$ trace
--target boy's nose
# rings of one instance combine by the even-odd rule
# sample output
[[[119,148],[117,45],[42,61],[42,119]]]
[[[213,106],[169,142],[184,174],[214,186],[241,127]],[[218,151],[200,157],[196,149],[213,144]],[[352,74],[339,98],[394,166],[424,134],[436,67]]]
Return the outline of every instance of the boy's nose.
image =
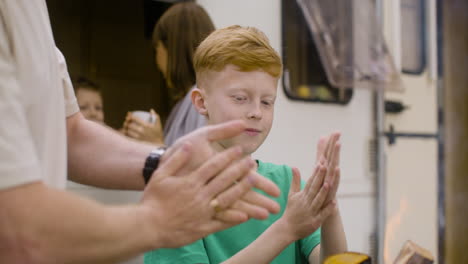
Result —
[[[260,119],[262,117],[262,113],[259,105],[257,104],[255,104],[250,110],[248,113],[248,118],[251,119]]]

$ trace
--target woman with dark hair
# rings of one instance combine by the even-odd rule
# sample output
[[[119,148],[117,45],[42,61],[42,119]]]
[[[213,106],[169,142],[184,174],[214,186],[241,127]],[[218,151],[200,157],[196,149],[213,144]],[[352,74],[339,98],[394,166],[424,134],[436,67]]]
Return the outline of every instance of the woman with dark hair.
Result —
[[[176,103],[171,112],[166,122],[164,129],[164,140],[162,136],[159,118],[154,118],[158,121],[154,123],[146,122],[129,114],[124,124],[124,131],[126,135],[134,138],[155,143],[161,143],[163,140],[167,146],[172,145],[176,139],[204,125],[205,121],[204,117],[199,114],[193,106],[190,97],[190,91],[195,87],[196,79],[195,72],[193,66],[193,55],[197,47],[205,37],[215,30],[214,24],[205,10],[200,6],[193,2],[182,2],[174,5],[165,12],[155,26],[152,37],[155,50],[155,58],[157,66],[164,76],[172,100]],[[157,115],[153,110],[152,115]]]

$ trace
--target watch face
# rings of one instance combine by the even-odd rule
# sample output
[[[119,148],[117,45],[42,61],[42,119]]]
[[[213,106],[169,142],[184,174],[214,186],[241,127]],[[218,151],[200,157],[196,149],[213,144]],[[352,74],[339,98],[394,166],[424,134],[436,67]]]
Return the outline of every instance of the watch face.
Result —
[[[164,147],[160,147],[151,151],[152,154],[155,154],[159,156],[162,156],[166,150]]]

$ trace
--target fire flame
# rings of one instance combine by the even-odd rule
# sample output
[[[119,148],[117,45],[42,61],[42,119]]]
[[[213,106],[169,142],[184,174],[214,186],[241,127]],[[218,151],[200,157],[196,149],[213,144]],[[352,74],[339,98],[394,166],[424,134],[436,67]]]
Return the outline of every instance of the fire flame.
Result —
[[[403,215],[404,215],[408,208],[408,200],[405,198],[401,198],[400,201],[400,205],[398,210],[387,222],[385,230],[384,249],[384,263],[387,264],[391,264],[392,262],[390,258],[390,249],[391,245],[390,244],[394,239],[396,230],[400,226]]]

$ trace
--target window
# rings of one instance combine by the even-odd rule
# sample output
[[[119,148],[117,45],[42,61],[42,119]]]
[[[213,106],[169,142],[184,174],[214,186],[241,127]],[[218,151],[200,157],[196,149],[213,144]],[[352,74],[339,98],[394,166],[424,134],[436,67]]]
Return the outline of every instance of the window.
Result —
[[[382,89],[388,91],[400,91],[404,90],[400,72],[396,69],[394,61],[385,42],[380,24],[377,18],[377,9],[375,0],[361,0],[357,1],[337,0],[294,0],[296,1],[282,0],[282,29],[284,72],[283,86],[288,97],[294,99],[332,103],[347,104],[351,98],[354,88],[361,88]]]
[[[401,0],[401,35],[402,55],[401,53],[402,72],[409,74],[421,74],[424,70],[426,62],[425,53],[425,7],[424,0]]]
[[[296,1],[286,0],[282,0],[282,20],[283,58],[284,66],[283,85],[285,92],[289,98],[293,99],[318,102],[330,103],[347,104],[350,100],[354,91],[348,87],[341,89],[332,85],[327,75],[318,50],[310,29],[300,5]],[[327,4],[331,5],[335,4],[336,0],[329,0]],[[351,54],[348,54],[346,59],[351,61]],[[352,37],[351,32],[347,32],[350,38]],[[323,37],[326,38],[330,36],[324,34]],[[329,40],[334,42],[334,39]]]

